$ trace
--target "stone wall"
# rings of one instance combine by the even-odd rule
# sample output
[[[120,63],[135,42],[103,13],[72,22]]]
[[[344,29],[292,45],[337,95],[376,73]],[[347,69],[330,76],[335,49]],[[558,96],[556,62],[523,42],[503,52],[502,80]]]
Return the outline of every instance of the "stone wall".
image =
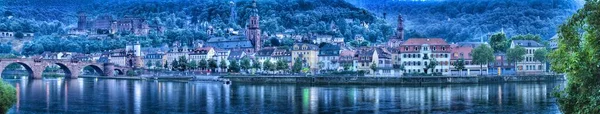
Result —
[[[291,83],[314,84],[425,84],[456,83],[454,84],[463,83],[493,83],[516,82],[533,82],[556,81],[566,80],[562,75],[537,75],[535,76],[500,76],[478,77],[466,77],[444,76],[420,77],[344,77],[340,76],[334,77],[300,77],[296,76],[292,77],[288,76],[223,76],[222,78],[228,79],[235,83]]]

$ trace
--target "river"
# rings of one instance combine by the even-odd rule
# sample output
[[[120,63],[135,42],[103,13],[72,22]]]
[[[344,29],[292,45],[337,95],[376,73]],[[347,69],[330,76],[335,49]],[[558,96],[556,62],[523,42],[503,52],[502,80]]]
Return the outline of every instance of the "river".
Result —
[[[555,86],[564,85],[564,82],[512,83],[486,84],[452,84],[444,85],[440,84],[428,85],[306,85],[284,84],[247,84],[235,83],[229,85],[213,82],[156,81],[144,80],[123,80],[90,78],[68,79],[42,79],[34,80],[25,77],[18,79],[2,79],[16,87],[18,102],[8,113],[133,113],[137,114],[156,113],[290,113],[559,113],[556,99],[551,96]]]

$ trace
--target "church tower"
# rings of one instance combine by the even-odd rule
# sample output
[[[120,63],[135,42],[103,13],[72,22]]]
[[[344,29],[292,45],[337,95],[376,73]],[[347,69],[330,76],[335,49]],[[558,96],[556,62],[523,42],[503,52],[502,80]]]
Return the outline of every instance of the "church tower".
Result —
[[[257,51],[261,49],[261,44],[262,46],[261,39],[261,31],[259,27],[259,19],[258,12],[256,4],[256,0],[253,0],[252,3],[252,8],[251,14],[247,28],[245,36],[251,41],[255,51]]]
[[[401,14],[400,15],[399,13],[397,22],[398,24],[396,30],[396,39],[398,39],[402,41],[404,40],[404,32],[403,21],[404,21]]]

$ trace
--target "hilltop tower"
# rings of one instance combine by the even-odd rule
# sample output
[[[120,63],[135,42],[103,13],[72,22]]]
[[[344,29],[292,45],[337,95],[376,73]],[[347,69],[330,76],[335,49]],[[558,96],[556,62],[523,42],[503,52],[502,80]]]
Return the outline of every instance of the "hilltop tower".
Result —
[[[252,3],[252,9],[249,21],[246,32],[246,36],[251,42],[254,47],[255,52],[256,51],[260,49],[262,44],[261,41],[261,31],[259,25],[259,17],[256,2],[256,0],[253,0]]]
[[[85,13],[83,12],[78,12],[78,24],[77,29],[82,30],[86,29],[87,27],[86,28],[87,22],[87,17]]]
[[[236,21],[237,15],[237,13],[235,9],[236,9],[236,5],[234,1],[230,1],[229,4],[230,2],[230,9],[231,7],[230,12],[230,17],[229,21],[231,21],[228,23],[232,24],[235,24],[237,20]]]

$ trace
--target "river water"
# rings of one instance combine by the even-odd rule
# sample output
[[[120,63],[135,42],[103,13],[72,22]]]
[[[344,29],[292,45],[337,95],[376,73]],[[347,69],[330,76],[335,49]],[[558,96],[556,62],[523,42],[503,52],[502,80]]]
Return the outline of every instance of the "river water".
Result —
[[[483,84],[417,85],[305,85],[283,84],[245,84],[235,83],[229,85],[213,82],[192,82],[102,79],[88,78],[70,79],[54,79],[32,80],[25,78],[19,79],[2,79],[17,87],[18,103],[8,113],[84,113],[88,112],[99,113],[133,113],[137,114],[156,113],[290,113],[560,113],[552,93],[555,87],[565,84],[562,82],[518,83]]]

